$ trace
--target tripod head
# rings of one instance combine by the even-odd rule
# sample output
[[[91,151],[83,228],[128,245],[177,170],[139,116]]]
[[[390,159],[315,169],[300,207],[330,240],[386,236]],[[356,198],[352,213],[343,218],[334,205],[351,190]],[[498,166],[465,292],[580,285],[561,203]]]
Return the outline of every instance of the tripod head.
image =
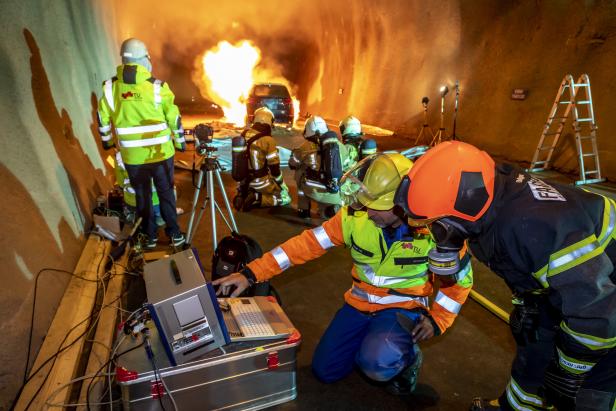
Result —
[[[422,104],[424,108],[424,110],[427,110],[429,101],[429,98],[426,96],[424,96],[421,101]]]
[[[206,124],[201,123],[196,125],[193,131],[194,136],[195,140],[195,149],[198,155],[209,157],[211,157],[214,152],[218,151],[218,149],[212,145],[214,131],[212,127]]]

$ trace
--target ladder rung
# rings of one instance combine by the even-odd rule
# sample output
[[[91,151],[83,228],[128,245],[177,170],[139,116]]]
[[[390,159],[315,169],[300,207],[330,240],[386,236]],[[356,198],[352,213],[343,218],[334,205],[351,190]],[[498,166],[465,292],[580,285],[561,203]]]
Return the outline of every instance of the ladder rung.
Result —
[[[585,174],[597,174],[598,172],[598,170],[593,170],[589,171],[585,171]]]
[[[549,136],[554,135],[561,134],[561,132],[550,132],[548,133],[544,133],[545,136]]]
[[[585,87],[590,85],[587,83],[580,83],[578,84],[574,84],[574,87]]]
[[[559,104],[569,104],[572,102],[570,101],[560,101]]]
[[[543,164],[547,162],[545,161],[537,161],[532,164],[536,165],[539,164]]]
[[[585,140],[595,138],[592,136],[579,136],[578,138],[581,140]]]
[[[577,101],[576,104],[588,104],[592,103],[588,100],[580,100],[582,101]]]
[[[583,156],[581,157],[587,157],[594,156],[597,154],[593,153],[585,153],[581,155]]]
[[[552,147],[539,147],[538,150],[543,151],[552,149]]]
[[[566,119],[569,117],[552,117],[548,118],[548,120],[561,119]]]
[[[592,118],[581,118],[583,119],[578,119],[577,122],[589,122],[593,120]]]

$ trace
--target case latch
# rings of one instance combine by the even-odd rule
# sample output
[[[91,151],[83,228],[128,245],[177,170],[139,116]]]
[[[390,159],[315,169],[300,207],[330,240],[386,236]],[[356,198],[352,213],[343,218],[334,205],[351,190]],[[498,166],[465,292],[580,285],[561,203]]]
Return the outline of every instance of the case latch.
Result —
[[[278,368],[279,364],[279,358],[277,350],[272,352],[268,353],[267,358],[267,365],[268,369],[274,369]]]

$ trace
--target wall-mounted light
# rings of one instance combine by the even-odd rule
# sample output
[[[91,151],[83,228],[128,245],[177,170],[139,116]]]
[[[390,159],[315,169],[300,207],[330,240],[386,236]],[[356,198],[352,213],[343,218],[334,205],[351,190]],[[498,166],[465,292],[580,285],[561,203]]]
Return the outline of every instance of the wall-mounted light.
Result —
[[[441,97],[445,97],[447,94],[449,90],[447,86],[445,85],[444,85],[440,87],[440,89]]]

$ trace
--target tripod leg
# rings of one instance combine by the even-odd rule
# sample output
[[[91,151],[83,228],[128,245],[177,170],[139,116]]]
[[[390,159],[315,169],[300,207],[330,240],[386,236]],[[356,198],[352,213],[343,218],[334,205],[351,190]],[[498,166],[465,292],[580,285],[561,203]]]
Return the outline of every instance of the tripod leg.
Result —
[[[231,222],[233,231],[238,232],[238,230],[236,222],[229,202],[228,198],[224,189],[224,185],[222,179],[220,175],[220,171],[216,168],[215,172],[218,183],[225,205],[227,211]],[[222,210],[221,213],[222,215]]]
[[[194,194],[193,199],[191,212],[188,226],[187,231],[186,240],[187,244],[190,244],[193,236],[193,225],[195,213],[197,206],[203,179],[203,171],[200,169],[197,182],[197,187]]]
[[[210,214],[212,226],[212,247],[216,249],[217,243],[217,238],[216,215],[216,207],[214,193],[214,186],[213,171],[208,169],[207,173],[208,195],[210,199]]]

